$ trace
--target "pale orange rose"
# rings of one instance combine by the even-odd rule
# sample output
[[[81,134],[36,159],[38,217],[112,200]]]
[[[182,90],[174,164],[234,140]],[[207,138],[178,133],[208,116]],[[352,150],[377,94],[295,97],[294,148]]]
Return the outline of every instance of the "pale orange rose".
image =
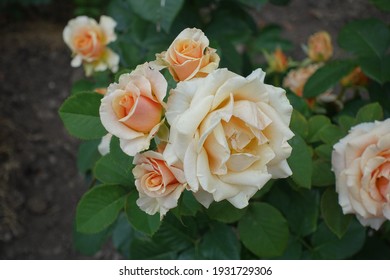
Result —
[[[109,69],[114,72],[118,70],[119,56],[109,48],[106,46],[117,39],[114,30],[116,23],[113,19],[107,16],[101,16],[99,24],[93,19],[85,16],[80,16],[69,21],[63,32],[63,38],[65,42],[72,51],[74,57],[71,63],[72,67],[77,67],[83,64],[87,76],[91,75],[94,71],[102,71]]]
[[[150,141],[158,131],[160,126],[164,121],[162,115],[165,104],[163,100],[166,94],[167,86],[167,82],[161,73],[156,70],[152,70],[148,63],[146,63],[137,67],[133,72],[121,75],[118,83],[114,83],[109,86],[100,106],[100,116],[102,123],[106,130],[120,139],[120,145],[123,151],[131,156],[139,152],[149,148]]]
[[[220,58],[217,54],[215,49],[210,48],[208,39],[201,30],[194,28],[187,28],[180,33],[166,51],[156,55],[157,59],[155,62],[158,67],[168,67],[169,70],[175,81],[183,81],[191,79],[195,77],[205,77],[212,71],[218,68]]]
[[[284,79],[283,82],[283,86],[288,88],[298,96],[302,97],[303,95],[303,89],[307,81],[314,73],[320,66],[320,64],[312,64],[305,67],[295,69],[290,71]]]
[[[342,139],[333,147],[332,160],[332,165],[336,180],[336,190],[339,196],[339,203],[343,210],[344,214],[355,214],[362,225],[378,229],[386,220],[390,220],[390,119],[381,122],[363,123],[353,127],[347,136]]]
[[[186,185],[186,181],[182,170],[174,166],[169,166],[160,152],[148,151],[141,154],[137,154],[134,158],[134,164],[136,165],[133,171],[136,187],[139,193],[139,197],[136,202],[139,207],[149,215],[153,215],[159,211],[161,220],[165,214],[171,209],[177,206],[179,197],[184,190]]]
[[[308,55],[311,60],[317,62],[326,61],[330,59],[330,58],[333,54],[333,48],[330,35],[329,33],[325,31],[321,31],[316,33],[309,37],[308,44]]]

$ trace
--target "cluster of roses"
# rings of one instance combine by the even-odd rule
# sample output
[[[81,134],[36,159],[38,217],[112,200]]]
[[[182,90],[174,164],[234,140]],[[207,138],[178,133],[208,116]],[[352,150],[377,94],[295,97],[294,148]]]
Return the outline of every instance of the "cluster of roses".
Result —
[[[210,48],[208,39],[201,30],[193,28],[182,31],[165,52],[156,55],[157,60],[139,66],[130,73],[121,75],[118,83],[113,83],[108,87],[100,107],[101,122],[109,133],[102,144],[109,142],[110,134],[120,138],[120,147],[127,154],[134,157],[134,167],[135,184],[140,196],[136,205],[149,214],[160,213],[161,218],[171,209],[177,206],[179,197],[185,189],[192,191],[196,199],[207,208],[212,201],[227,200],[237,208],[248,206],[248,200],[271,179],[284,178],[292,174],[286,159],[291,155],[291,147],[288,142],[294,135],[289,127],[292,109],[283,89],[264,83],[265,73],[259,68],[247,77],[243,77],[226,69],[218,69],[219,59],[215,49]],[[390,118],[382,122],[366,123],[353,127],[348,135],[335,145],[332,157],[332,163],[336,178],[336,189],[339,194],[339,201],[345,213],[355,213],[362,224],[377,228],[390,216]],[[115,22],[107,17],[102,17],[99,25],[93,20],[82,16],[70,21],[64,32],[64,39],[74,53],[73,66],[83,63],[87,73],[108,68],[116,72],[119,59],[106,45],[115,39],[114,30]],[[312,59],[323,60],[329,58],[332,52],[322,52],[323,43],[317,43]],[[178,84],[168,92],[167,81],[159,71],[166,67]],[[151,141],[157,142],[157,150],[149,150]]]

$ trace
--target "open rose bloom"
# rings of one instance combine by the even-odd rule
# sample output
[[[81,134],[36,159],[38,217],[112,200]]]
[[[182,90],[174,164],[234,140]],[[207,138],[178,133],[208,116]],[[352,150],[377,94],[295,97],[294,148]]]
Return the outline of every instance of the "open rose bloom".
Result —
[[[109,69],[113,72],[118,71],[119,56],[109,48],[106,46],[117,39],[114,30],[116,23],[113,19],[107,16],[101,16],[99,24],[94,19],[84,16],[80,16],[69,21],[63,32],[63,38],[65,42],[72,51],[74,57],[71,63],[72,67],[77,67],[83,64],[87,76],[89,76],[96,71],[102,71]]]
[[[339,202],[345,214],[355,214],[362,225],[378,229],[384,221],[390,220],[390,119],[381,122],[365,123],[360,124],[352,128],[347,136],[339,141],[334,147],[332,155],[332,164],[336,177],[336,190],[339,195]]]
[[[169,142],[164,152],[164,156],[168,163],[178,166],[182,165],[187,183],[200,203],[207,207],[213,201],[227,200],[237,208],[242,208],[248,205],[248,200],[272,178],[284,178],[292,174],[286,160],[291,152],[291,148],[287,141],[292,138],[293,134],[289,128],[292,109],[283,89],[264,84],[265,73],[259,69],[255,71],[246,78],[224,69],[219,69],[209,74],[206,78],[196,79],[179,83],[169,96],[166,117],[171,126]]]
[[[151,215],[159,212],[161,218],[166,214],[168,210],[177,206],[179,197],[185,188],[186,183],[183,171],[179,168],[167,164],[162,154],[154,151],[148,151],[141,154],[137,154],[134,158],[134,163],[136,166],[133,170],[136,187],[139,193],[139,198],[136,203],[142,210]]]
[[[168,67],[169,70],[175,81],[183,81],[191,79],[195,77],[204,77],[217,68],[219,63],[220,58],[217,54],[215,49],[210,48],[208,39],[201,30],[194,28],[187,28],[180,33],[170,46],[167,51],[157,55],[157,60],[155,63],[160,67]]]
[[[120,139],[120,145],[122,150],[128,155],[133,156],[140,152],[149,148],[150,142],[157,132],[159,128],[164,121],[162,117],[165,104],[163,100],[166,94],[167,88],[167,82],[161,73],[156,70],[152,70],[148,63],[139,66],[131,73],[121,75],[118,83],[113,83],[108,87],[106,95],[101,101],[100,112],[101,122],[108,132]]]

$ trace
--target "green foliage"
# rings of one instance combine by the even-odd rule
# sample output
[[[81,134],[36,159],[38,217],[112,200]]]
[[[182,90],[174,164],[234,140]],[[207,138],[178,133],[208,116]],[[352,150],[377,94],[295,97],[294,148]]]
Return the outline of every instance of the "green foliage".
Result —
[[[340,61],[334,61],[326,64],[317,70],[309,79],[305,85],[303,93],[304,97],[309,98],[315,97],[323,93],[324,93],[339,82],[339,80],[351,72],[355,66],[355,62],[344,60],[345,61],[338,60]]]
[[[263,258],[272,257],[280,255],[283,253],[287,246],[289,236],[288,223],[278,210],[269,204],[265,203],[256,203],[251,204],[248,209],[246,215],[243,216],[239,222],[238,227],[241,240],[246,247],[257,256]]]
[[[134,228],[149,235],[153,235],[158,229],[160,225],[160,216],[158,213],[154,215],[150,215],[141,210],[136,203],[136,201],[139,197],[138,192],[132,191],[128,196],[126,200],[125,211],[128,219]]]
[[[100,94],[89,92],[91,93],[82,93],[69,97],[62,105],[59,110],[60,117],[70,134],[81,139],[88,140],[100,138],[107,133],[101,123],[99,114],[100,100],[104,97]]]
[[[288,158],[288,162],[291,169],[293,173],[291,177],[294,182],[299,186],[303,188],[310,189],[311,187],[312,168],[311,153],[310,149],[300,135],[295,135],[289,142],[292,148],[292,152],[290,157]]]
[[[124,206],[127,191],[123,187],[116,185],[99,185],[84,194],[79,203],[76,212],[76,224],[78,232],[90,234],[99,232],[111,225],[116,219],[120,211]]]
[[[338,196],[336,192],[332,189],[328,188],[322,196],[321,201],[321,212],[325,222],[328,227],[333,233],[337,235],[338,238],[342,238],[348,229],[352,219],[352,215],[344,215],[340,206],[338,203]]]
[[[382,120],[383,118],[383,110],[381,106],[377,103],[373,103],[365,106],[360,109],[359,110],[357,114],[356,119],[357,123],[368,122],[372,122],[376,120]]]
[[[242,209],[238,209],[233,206],[233,205],[226,201],[222,201],[217,203],[213,202],[207,210],[206,212],[208,216],[212,219],[225,223],[232,223],[237,221],[242,217],[244,216],[247,210],[247,208]]]
[[[98,150],[98,146],[101,140],[99,139],[95,139],[97,140],[93,140],[85,141],[80,144],[77,157],[77,164],[78,170],[82,173],[87,173],[87,171],[91,170],[96,162],[101,156]]]
[[[370,0],[371,4],[372,3],[378,8],[384,11],[390,12],[390,2],[386,0]]]

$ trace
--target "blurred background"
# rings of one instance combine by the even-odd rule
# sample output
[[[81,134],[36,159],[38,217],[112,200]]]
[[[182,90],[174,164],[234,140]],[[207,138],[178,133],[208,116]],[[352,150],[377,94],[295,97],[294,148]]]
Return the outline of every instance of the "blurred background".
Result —
[[[77,169],[77,154],[79,141],[67,133],[58,115],[58,108],[69,95],[73,83],[84,76],[82,68],[70,68],[71,54],[62,39],[62,32],[69,19],[82,14],[98,17],[103,13],[111,1],[105,0],[84,1],[80,0],[69,1],[31,0],[0,0],[0,252],[0,259],[83,259],[87,258],[102,259],[121,258],[108,244],[100,251],[92,256],[86,256],[75,249],[73,243],[73,223],[76,205],[80,197],[87,189],[89,183]],[[287,55],[301,60],[305,55],[301,47],[310,35],[321,30],[327,30],[335,41],[341,27],[353,19],[372,17],[377,17],[390,24],[389,16],[375,8],[368,0],[310,0],[270,1],[259,0],[259,9],[252,12],[256,24],[260,27],[275,23],[282,27],[281,36],[292,43]],[[334,44],[336,57],[344,56],[342,51]],[[277,2],[285,2],[287,6],[279,6]]]

